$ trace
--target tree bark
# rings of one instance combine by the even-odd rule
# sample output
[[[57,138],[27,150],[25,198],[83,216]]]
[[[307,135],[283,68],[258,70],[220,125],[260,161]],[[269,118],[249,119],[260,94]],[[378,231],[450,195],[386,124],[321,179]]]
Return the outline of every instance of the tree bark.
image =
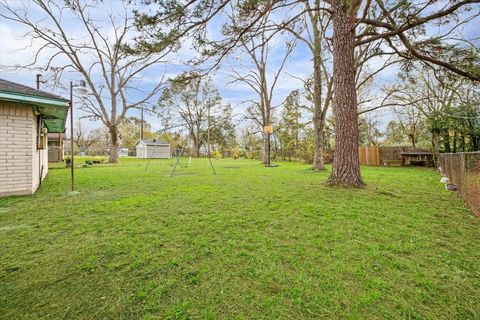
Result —
[[[313,166],[313,170],[325,170],[324,151],[324,139],[323,135],[325,126],[323,112],[327,112],[322,109],[322,61],[321,36],[320,31],[318,28],[318,20],[314,21],[312,20],[314,41],[313,46],[313,58],[314,76],[313,74],[314,86],[313,98],[314,110],[313,120],[314,128],[314,143]]]
[[[436,130],[433,130],[431,131],[432,135],[432,143],[434,151],[434,159],[435,167],[438,167],[439,165],[438,157],[439,155],[439,134]]]
[[[360,187],[364,185],[360,172],[359,156],[358,149],[358,135],[357,98],[356,94],[354,53],[355,45],[355,19],[357,7],[357,3],[353,1],[349,1],[338,0],[332,2],[333,16],[332,14],[333,30],[333,65],[334,97],[333,106],[334,110],[336,133],[335,137],[336,143],[333,166],[331,175],[328,181],[330,185],[340,185],[348,187]]]
[[[324,139],[323,135],[324,131],[324,124],[321,120],[317,120],[317,109],[315,106],[314,125],[314,143],[313,166],[313,170],[325,170],[324,149]]]
[[[444,134],[444,152],[449,153],[451,152],[450,144],[450,140],[449,133],[447,130]]]
[[[411,134],[410,135],[410,140],[412,145],[412,149],[414,149],[415,151],[416,147],[416,139],[415,135]]]
[[[200,143],[196,143],[195,146],[195,154],[196,158],[200,158],[201,153],[200,155],[201,144]]]
[[[117,127],[111,127],[109,128],[110,138],[110,142],[109,159],[109,163],[118,163],[118,154],[119,140],[118,131]]]
[[[322,94],[321,67],[321,61],[322,57],[314,53],[314,95],[313,93],[314,111],[313,121],[314,127],[314,149],[313,166],[313,170],[325,170],[324,155],[324,139],[323,135],[324,129],[324,119],[322,115]]]
[[[264,165],[269,165],[270,163],[269,155],[270,155],[269,149],[270,147],[270,143],[269,134],[265,133],[263,135],[263,141],[262,156],[262,160]]]
[[[457,134],[455,131],[453,138],[453,153],[457,153]]]

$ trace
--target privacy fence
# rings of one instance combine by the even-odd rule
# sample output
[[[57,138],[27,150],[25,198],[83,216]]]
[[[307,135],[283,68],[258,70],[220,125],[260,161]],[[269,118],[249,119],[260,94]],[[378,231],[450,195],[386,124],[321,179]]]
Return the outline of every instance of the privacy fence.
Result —
[[[407,146],[394,146],[390,147],[368,146],[359,146],[359,159],[361,165],[370,165],[374,166],[385,165],[403,165],[406,157],[402,157],[402,153],[411,152],[416,152],[420,154],[424,152],[430,152],[430,150],[424,149],[415,148]]]
[[[480,217],[480,152],[471,152],[467,153],[452,153],[440,154],[439,159],[439,163],[443,174],[449,178],[450,182],[456,185],[458,192],[470,206],[476,215]]]

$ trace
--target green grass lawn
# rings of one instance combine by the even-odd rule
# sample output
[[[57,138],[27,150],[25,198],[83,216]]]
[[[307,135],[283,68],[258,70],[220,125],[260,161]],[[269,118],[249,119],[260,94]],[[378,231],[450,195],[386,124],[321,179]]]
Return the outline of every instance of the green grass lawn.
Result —
[[[193,160],[191,167],[180,169],[177,176],[170,178],[171,161],[153,161],[145,173],[145,161],[122,159],[119,165],[97,165],[76,170],[78,196],[69,196],[69,170],[58,166],[50,169],[48,177],[35,195],[0,199],[0,319],[374,319],[480,319],[480,222],[455,193],[445,191],[439,181],[439,175],[431,169],[362,167],[367,187],[360,189],[329,188],[324,184],[329,172],[315,173],[302,163],[282,163],[276,168],[263,168],[258,161],[236,160],[215,160],[218,175],[213,175],[206,160]]]

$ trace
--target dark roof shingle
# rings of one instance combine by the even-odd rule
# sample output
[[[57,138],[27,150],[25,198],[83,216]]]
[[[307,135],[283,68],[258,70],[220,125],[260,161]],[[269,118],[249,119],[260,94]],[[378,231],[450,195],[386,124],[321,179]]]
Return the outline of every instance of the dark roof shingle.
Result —
[[[2,79],[0,79],[0,91],[2,91],[23,94],[28,95],[48,98],[61,100],[68,101],[67,99],[51,93],[36,89],[20,84],[6,80]]]

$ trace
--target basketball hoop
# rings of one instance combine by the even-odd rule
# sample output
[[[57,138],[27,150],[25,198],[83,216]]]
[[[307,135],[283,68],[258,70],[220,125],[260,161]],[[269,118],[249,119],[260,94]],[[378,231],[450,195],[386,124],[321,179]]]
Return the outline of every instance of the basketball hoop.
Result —
[[[271,125],[265,125],[263,129],[263,132],[267,134],[272,134],[273,132],[273,126]]]

